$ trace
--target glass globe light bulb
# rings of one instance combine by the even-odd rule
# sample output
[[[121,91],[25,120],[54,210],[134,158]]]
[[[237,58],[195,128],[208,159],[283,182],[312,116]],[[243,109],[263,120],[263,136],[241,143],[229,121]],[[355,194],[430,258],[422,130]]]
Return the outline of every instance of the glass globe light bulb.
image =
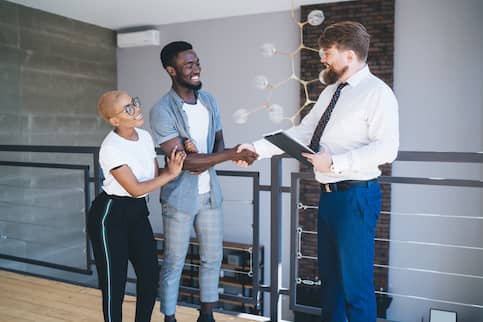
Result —
[[[269,116],[270,120],[274,123],[279,123],[283,121],[284,117],[284,110],[281,106],[276,104],[272,104],[269,108]]]
[[[233,113],[233,118],[235,123],[239,124],[243,124],[247,122],[249,114],[248,110],[241,108],[243,109],[239,109]]]
[[[307,20],[309,24],[313,26],[317,26],[321,24],[324,20],[325,19],[323,11],[319,10],[312,10],[308,15]]]
[[[254,80],[255,84],[256,87],[263,90],[267,88],[269,84],[269,82],[266,76],[262,75],[258,75],[260,76],[256,76]]]
[[[276,49],[274,45],[269,43],[265,43],[267,44],[263,44],[260,48],[262,55],[266,57],[270,57],[274,55],[276,53]]]

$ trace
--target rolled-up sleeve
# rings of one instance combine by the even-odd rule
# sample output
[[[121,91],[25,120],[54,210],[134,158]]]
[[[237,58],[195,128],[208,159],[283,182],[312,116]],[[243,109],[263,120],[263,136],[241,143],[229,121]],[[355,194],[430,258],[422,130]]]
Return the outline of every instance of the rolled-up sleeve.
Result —
[[[154,143],[158,145],[162,144],[173,138],[178,137],[179,133],[175,126],[175,121],[172,116],[169,112],[167,108],[165,108],[161,105],[155,105],[152,109],[150,113],[150,125],[152,132]]]

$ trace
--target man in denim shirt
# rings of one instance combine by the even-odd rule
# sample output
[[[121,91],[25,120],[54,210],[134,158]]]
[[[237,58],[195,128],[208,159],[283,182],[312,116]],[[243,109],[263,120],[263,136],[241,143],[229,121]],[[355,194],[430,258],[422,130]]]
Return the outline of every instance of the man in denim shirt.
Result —
[[[218,300],[218,287],[219,273],[222,259],[223,225],[223,218],[221,209],[222,195],[214,167],[218,163],[230,160],[251,163],[259,156],[250,150],[237,151],[237,147],[225,150],[219,111],[214,97],[201,89],[200,73],[201,69],[199,60],[191,44],[181,41],[176,41],[165,46],[160,53],[161,62],[172,80],[172,89],[154,105],[150,114],[152,133],[155,141],[166,155],[175,147],[182,151],[187,140],[196,146],[197,153],[189,153],[186,158],[182,172],[177,178],[164,186],[161,191],[161,198],[165,244],[164,258],[161,275],[161,311],[165,316],[165,322],[176,321],[174,317],[178,295],[179,284],[189,243],[191,228],[194,226],[200,245],[200,279],[201,307],[198,322],[213,322],[212,308]]]

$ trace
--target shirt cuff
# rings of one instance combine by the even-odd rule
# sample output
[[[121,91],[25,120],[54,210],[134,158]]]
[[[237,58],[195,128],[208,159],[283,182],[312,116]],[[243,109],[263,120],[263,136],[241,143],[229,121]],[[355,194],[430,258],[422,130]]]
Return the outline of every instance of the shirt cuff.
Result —
[[[180,136],[176,133],[174,133],[167,136],[159,137],[155,137],[154,139],[156,142],[158,146],[174,138]]]
[[[331,172],[338,174],[340,174],[345,171],[346,171],[350,168],[350,164],[349,157],[347,154],[342,154],[338,155],[332,155],[332,161]]]
[[[260,154],[258,159],[268,158],[276,154],[280,154],[284,152],[283,150],[279,149],[279,148],[263,138],[252,143],[255,149],[256,153]]]

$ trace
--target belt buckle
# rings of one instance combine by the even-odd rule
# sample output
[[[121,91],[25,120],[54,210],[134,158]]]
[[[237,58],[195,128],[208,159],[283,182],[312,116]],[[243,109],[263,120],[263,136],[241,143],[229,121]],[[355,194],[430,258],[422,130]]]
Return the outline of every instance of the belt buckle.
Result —
[[[323,184],[324,188],[324,191],[327,192],[332,192],[331,186],[330,183],[325,183],[327,184]]]

